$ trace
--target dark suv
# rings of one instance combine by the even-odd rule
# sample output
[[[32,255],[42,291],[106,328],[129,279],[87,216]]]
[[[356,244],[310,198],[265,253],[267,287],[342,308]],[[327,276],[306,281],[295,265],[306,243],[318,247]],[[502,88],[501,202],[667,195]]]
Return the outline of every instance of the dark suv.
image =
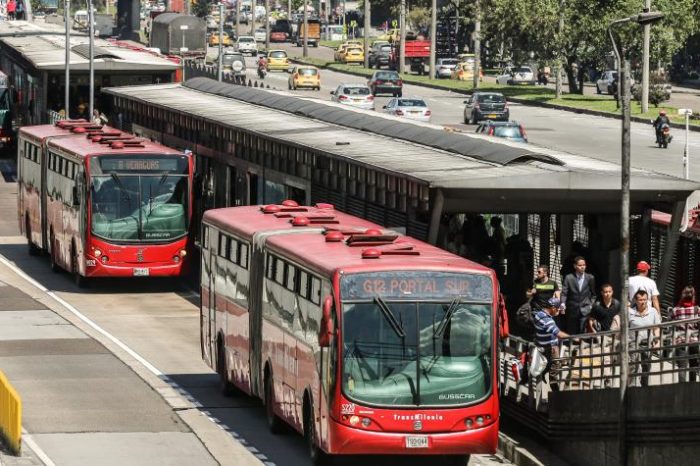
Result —
[[[509,121],[509,110],[507,102],[503,94],[494,92],[484,92],[478,91],[473,93],[469,100],[464,101],[465,106],[464,111],[464,124],[476,124],[482,120],[492,120]]]
[[[389,66],[390,57],[392,49],[391,43],[386,42],[378,42],[373,44],[369,51],[369,67],[379,69],[384,66],[385,67]]]
[[[398,71],[375,71],[367,84],[373,95],[376,95],[382,93],[390,94],[396,97],[402,97],[402,87],[403,83]]]

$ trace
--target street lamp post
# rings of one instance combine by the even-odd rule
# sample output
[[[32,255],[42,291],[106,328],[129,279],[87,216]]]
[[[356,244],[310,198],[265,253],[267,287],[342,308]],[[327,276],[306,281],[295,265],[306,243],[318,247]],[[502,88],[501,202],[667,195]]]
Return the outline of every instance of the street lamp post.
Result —
[[[620,254],[621,306],[621,321],[620,390],[618,428],[619,448],[619,465],[627,466],[627,447],[626,430],[627,408],[627,389],[629,369],[629,316],[627,311],[628,305],[629,250],[630,242],[629,226],[630,214],[630,181],[631,159],[630,128],[630,66],[629,61],[621,56],[612,31],[613,26],[630,22],[635,22],[641,25],[650,24],[662,18],[664,14],[656,12],[646,12],[617,20],[609,24],[608,31],[618,63],[622,65],[622,73],[619,80],[620,99],[622,106],[621,176]]]
[[[218,7],[219,15],[218,47],[217,70],[217,80],[221,83],[223,76],[223,37],[224,15],[224,7],[223,3],[219,3]]]
[[[70,30],[71,26],[70,23],[70,0],[65,0],[64,10],[65,28],[66,26],[65,35],[65,91],[64,100],[65,118],[70,120],[70,48]]]
[[[93,0],[89,0],[88,4],[89,12],[89,24],[88,28],[89,38],[89,115],[88,119],[92,121],[94,109],[94,64],[94,9]]]

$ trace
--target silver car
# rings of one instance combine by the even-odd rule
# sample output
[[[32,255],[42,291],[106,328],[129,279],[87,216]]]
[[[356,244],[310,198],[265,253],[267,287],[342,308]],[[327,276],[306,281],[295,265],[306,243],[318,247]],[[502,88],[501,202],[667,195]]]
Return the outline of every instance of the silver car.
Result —
[[[458,63],[458,59],[448,58],[442,58],[437,60],[436,67],[436,78],[451,78],[452,74],[456,67]]]
[[[375,105],[374,96],[373,96],[369,87],[363,84],[341,84],[334,90],[329,93],[332,95],[332,101],[358,108],[369,110],[375,110]]]
[[[536,85],[536,79],[534,71],[529,66],[523,66],[510,69],[505,69],[501,74],[496,77],[497,84],[508,85],[516,85],[523,84]]]
[[[383,107],[385,113],[403,118],[425,122],[429,122],[431,117],[431,111],[423,99],[419,98],[403,97],[390,99],[386,106]]]

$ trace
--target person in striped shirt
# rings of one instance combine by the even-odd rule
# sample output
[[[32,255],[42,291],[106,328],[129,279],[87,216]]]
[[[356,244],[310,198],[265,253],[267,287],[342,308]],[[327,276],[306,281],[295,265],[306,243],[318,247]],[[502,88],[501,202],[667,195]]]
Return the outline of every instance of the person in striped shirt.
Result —
[[[569,334],[559,329],[554,319],[560,312],[561,300],[556,297],[552,297],[547,302],[547,306],[543,309],[536,310],[533,315],[533,322],[535,329],[535,344],[543,349],[547,361],[547,365],[542,375],[549,373],[549,379],[557,380],[557,376],[561,366],[560,362],[556,360],[559,356],[559,342],[561,338],[569,337]],[[558,383],[550,383],[551,390],[558,391]]]
[[[700,351],[698,346],[697,323],[691,324],[680,324],[675,327],[674,335],[676,345],[681,345],[686,344],[689,346],[681,346],[676,348],[676,357],[682,358],[675,362],[681,370],[678,374],[680,383],[688,381],[688,374],[690,382],[695,382],[697,378],[698,366],[700,366],[700,361],[698,358]],[[700,309],[696,302],[696,293],[694,287],[690,285],[683,289],[679,303],[671,310],[671,320],[677,321],[690,319],[694,319],[700,316]],[[689,367],[690,369],[689,374],[685,371]]]

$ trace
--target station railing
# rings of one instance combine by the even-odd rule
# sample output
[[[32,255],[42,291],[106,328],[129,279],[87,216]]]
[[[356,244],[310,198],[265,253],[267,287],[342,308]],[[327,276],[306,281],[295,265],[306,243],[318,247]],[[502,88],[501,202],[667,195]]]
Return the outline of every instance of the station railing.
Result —
[[[0,371],[0,433],[11,452],[17,455],[21,452],[21,437],[22,431],[21,427],[22,409],[22,404],[21,399],[2,371]]]
[[[520,382],[516,381],[512,368],[513,360],[529,352],[534,344],[520,337],[511,336],[502,345],[501,387],[503,395],[515,391],[518,401],[525,400],[536,408],[553,388],[563,391],[615,388],[620,386],[620,368],[621,334],[619,330],[577,335],[561,340],[559,357],[551,359],[555,370],[544,376],[533,379],[527,376],[527,363],[523,372],[524,376]],[[652,326],[629,329],[629,386],[666,385],[680,382],[700,380],[700,318],[668,321]]]

